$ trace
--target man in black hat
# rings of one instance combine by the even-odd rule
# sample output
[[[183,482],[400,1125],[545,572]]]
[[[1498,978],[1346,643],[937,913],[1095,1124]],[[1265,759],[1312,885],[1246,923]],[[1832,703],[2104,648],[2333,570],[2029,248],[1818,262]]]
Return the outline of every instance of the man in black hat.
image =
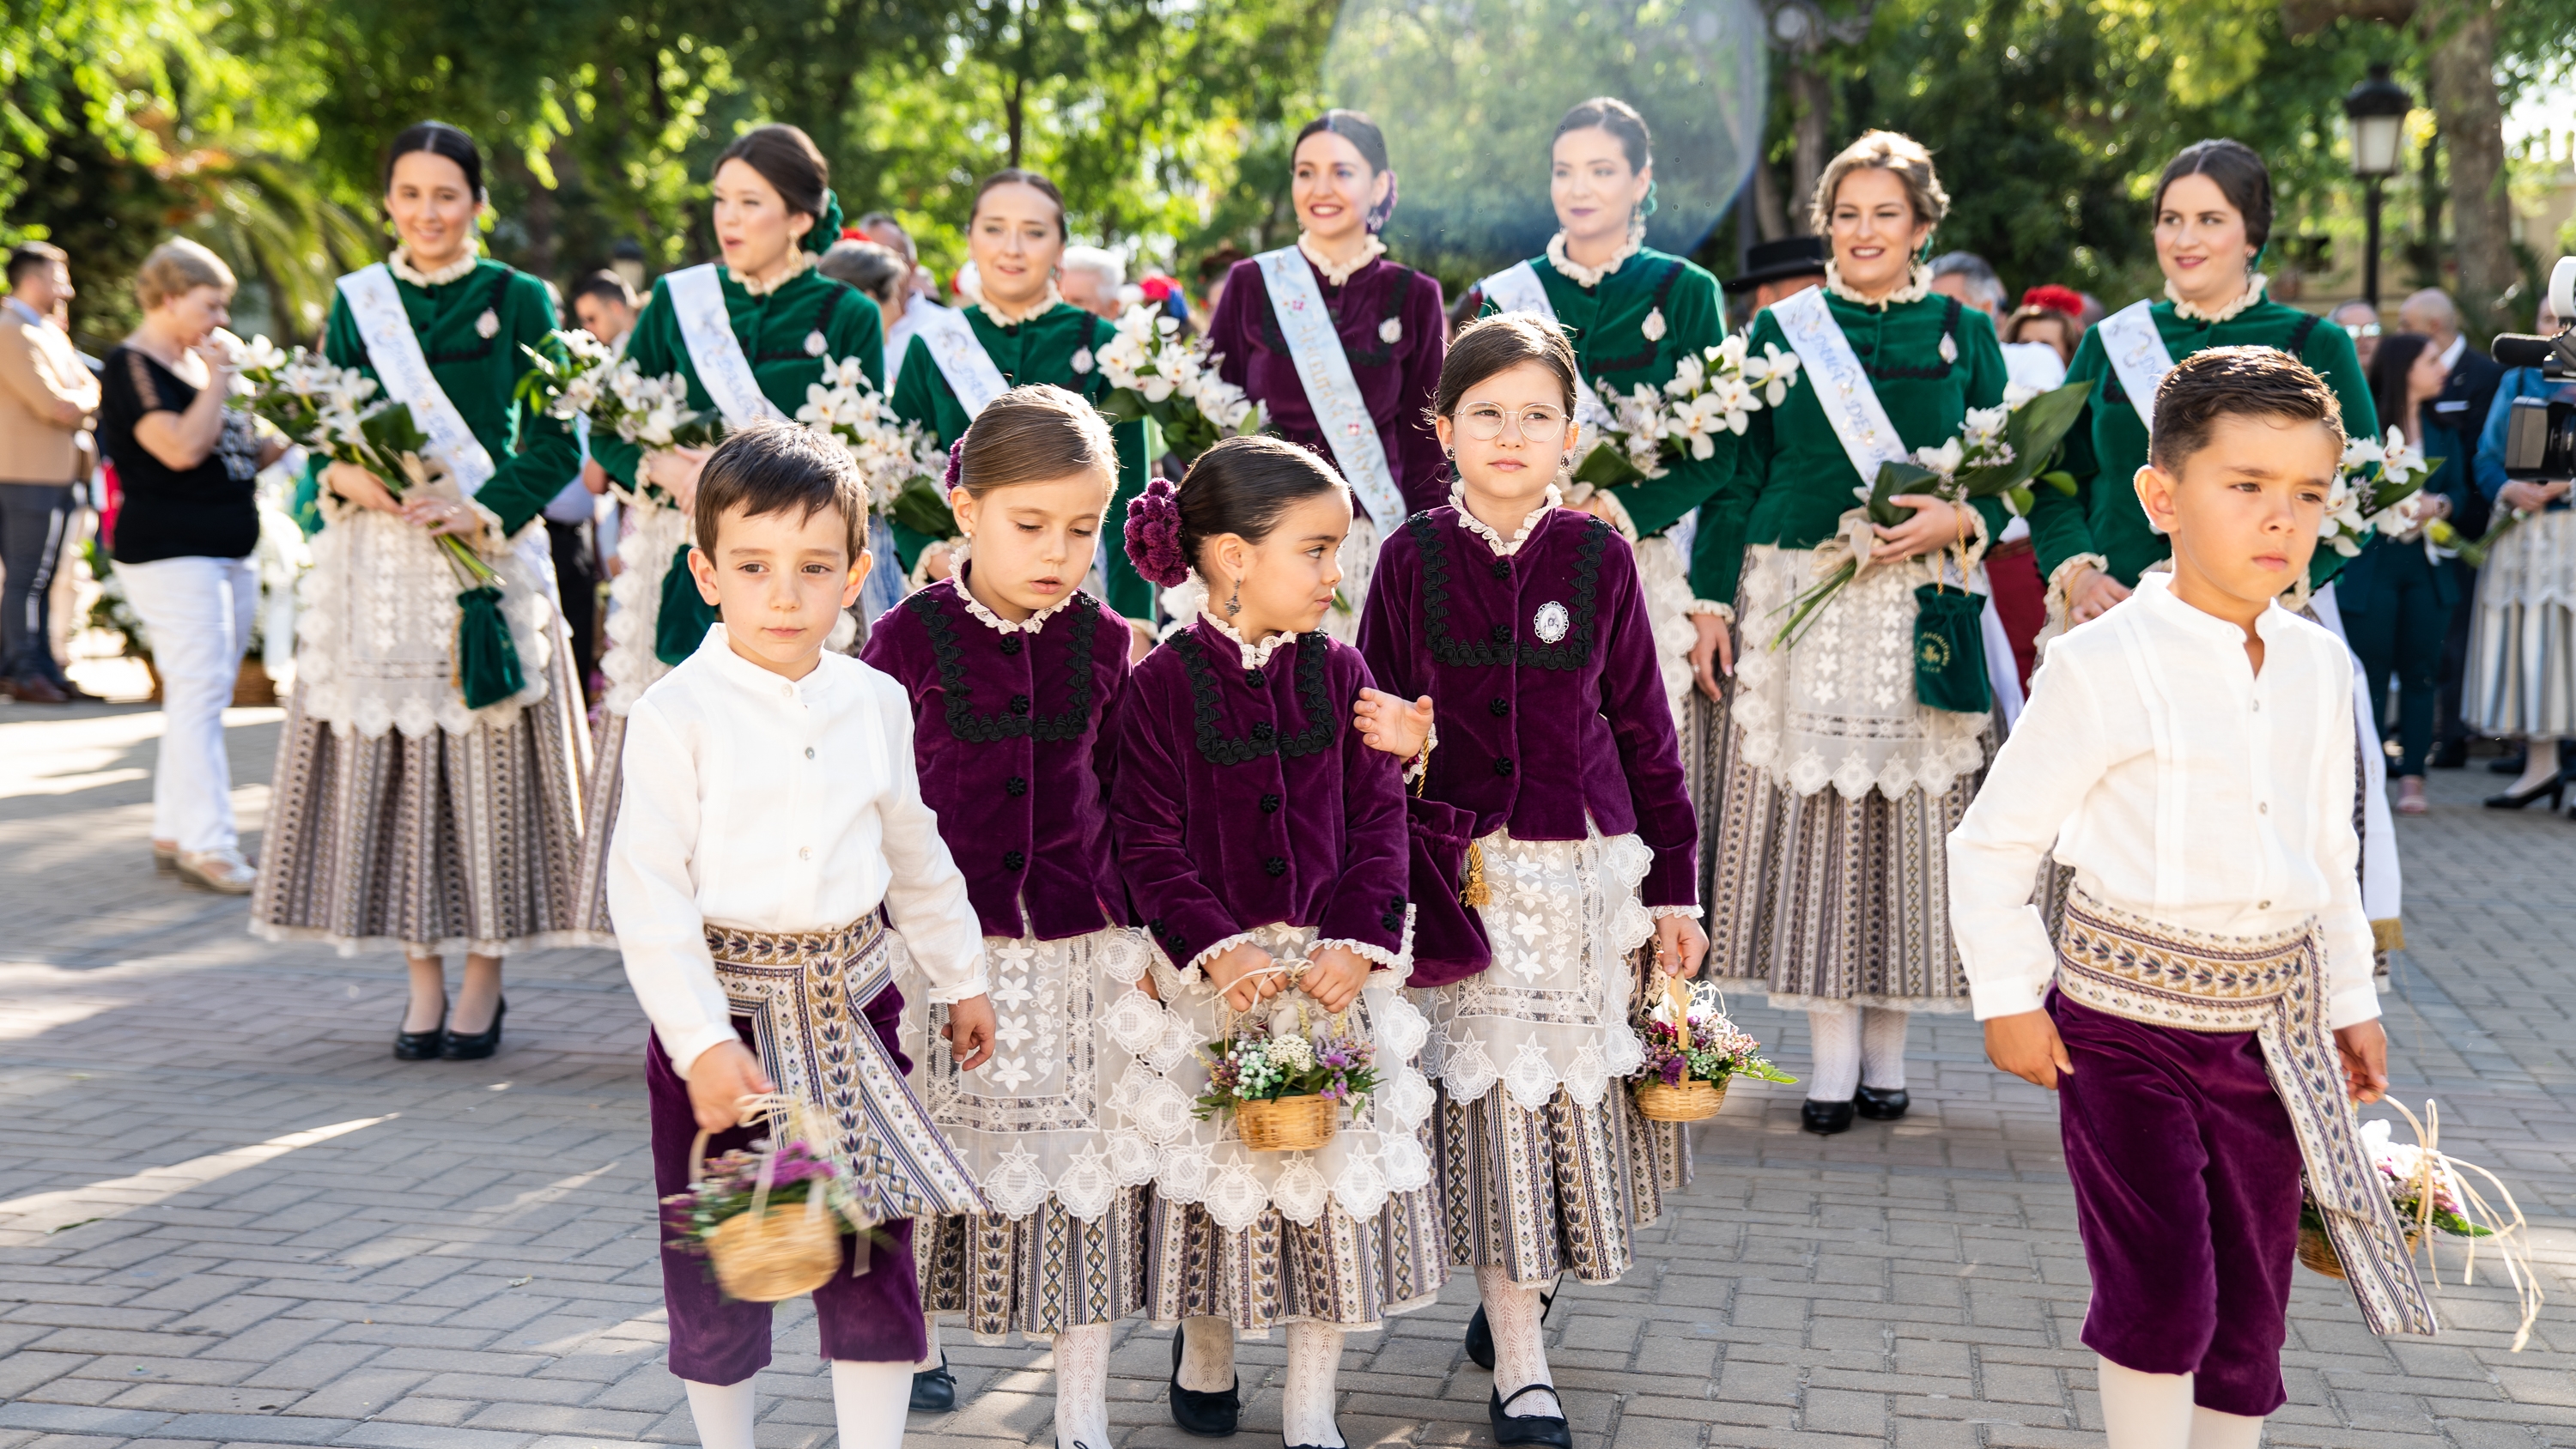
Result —
[[[1721,284],[1731,297],[1751,293],[1749,315],[1823,282],[1829,253],[1825,239],[1814,236],[1792,236],[1753,245],[1748,251],[1746,270]]]

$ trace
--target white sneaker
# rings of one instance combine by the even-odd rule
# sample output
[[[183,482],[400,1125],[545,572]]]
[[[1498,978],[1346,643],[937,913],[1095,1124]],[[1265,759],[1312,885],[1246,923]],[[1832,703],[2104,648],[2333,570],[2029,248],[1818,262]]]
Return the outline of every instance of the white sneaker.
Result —
[[[237,895],[250,893],[256,886],[259,872],[242,857],[237,849],[228,848],[209,852],[180,852],[175,863],[176,872],[185,880],[216,892]]]

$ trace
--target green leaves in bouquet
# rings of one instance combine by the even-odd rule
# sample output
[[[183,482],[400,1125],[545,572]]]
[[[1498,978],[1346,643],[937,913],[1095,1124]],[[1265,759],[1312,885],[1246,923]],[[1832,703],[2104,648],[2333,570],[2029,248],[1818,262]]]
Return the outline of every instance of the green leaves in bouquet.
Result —
[[[2031,497],[2027,487],[2055,457],[2065,437],[2083,411],[2092,384],[2077,382],[2040,394],[2012,412],[2005,426],[2004,438],[2013,451],[2013,462],[1961,471],[1955,479],[1967,499],[2006,495],[2013,497],[2015,513],[2026,513]],[[2051,486],[2071,496],[2075,486],[2072,476],[2059,471],[2044,475]]]
[[[1909,462],[1890,462],[1882,463],[1866,506],[1872,522],[1882,527],[1896,527],[1913,511],[1912,506],[1895,504],[1891,500],[1898,496],[1933,494],[1941,491],[1941,474]]]
[[[1591,484],[1598,489],[1616,488],[1644,481],[1647,475],[1632,462],[1622,448],[1607,442],[1595,445],[1572,473],[1574,482]]]
[[[1096,405],[1099,411],[1114,423],[1141,421],[1152,413],[1152,406],[1137,389],[1120,387],[1110,390]]]
[[[918,534],[935,539],[951,539],[960,533],[948,503],[926,479],[914,478],[899,491],[890,508],[893,521]]]
[[[418,424],[409,405],[398,403],[376,410],[361,420],[361,431],[371,449],[394,467],[384,480],[398,492],[403,476],[399,468],[399,460],[405,455],[426,452],[429,440]]]

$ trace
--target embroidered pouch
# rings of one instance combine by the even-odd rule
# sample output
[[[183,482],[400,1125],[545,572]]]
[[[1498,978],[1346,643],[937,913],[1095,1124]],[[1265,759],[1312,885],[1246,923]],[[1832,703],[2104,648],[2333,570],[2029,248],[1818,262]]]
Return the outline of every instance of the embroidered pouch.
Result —
[[[1914,631],[1915,688],[1918,701],[1929,708],[1965,713],[1982,713],[1994,707],[1987,671],[1981,627],[1986,595],[1926,583],[1915,590],[1918,608]]]
[[[1462,904],[1468,854],[1475,838],[1476,814],[1439,800],[1411,796],[1407,801],[1410,866],[1409,893],[1415,910],[1413,971],[1408,986],[1429,987],[1451,984],[1483,972],[1491,963],[1491,948],[1479,912]]]

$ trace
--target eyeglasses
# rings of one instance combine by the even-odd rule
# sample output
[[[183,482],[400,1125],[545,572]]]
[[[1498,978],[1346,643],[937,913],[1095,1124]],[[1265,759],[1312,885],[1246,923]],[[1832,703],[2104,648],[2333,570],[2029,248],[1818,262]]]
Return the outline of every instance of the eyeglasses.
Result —
[[[2376,322],[2362,324],[2340,324],[2350,338],[2357,341],[2367,338],[2376,338],[2382,335],[2382,325]]]
[[[1507,421],[1513,422],[1522,438],[1533,444],[1551,444],[1563,435],[1568,416],[1559,409],[1544,405],[1534,405],[1520,411],[1515,418],[1498,405],[1487,403],[1473,403],[1458,414],[1458,426],[1466,436],[1479,441],[1490,441],[1501,437]]]

